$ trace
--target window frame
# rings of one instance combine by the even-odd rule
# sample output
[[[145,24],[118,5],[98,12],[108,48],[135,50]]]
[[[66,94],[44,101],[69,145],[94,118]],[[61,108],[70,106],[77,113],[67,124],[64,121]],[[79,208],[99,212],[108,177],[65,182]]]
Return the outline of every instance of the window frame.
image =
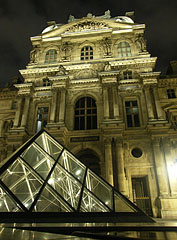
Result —
[[[167,91],[167,95],[168,99],[172,99],[176,98],[176,93],[175,88],[171,88],[166,90]]]
[[[56,49],[54,48],[50,48],[52,49],[48,49],[45,53],[45,64],[53,64],[57,63],[58,53]],[[54,52],[54,54],[50,54],[53,50]]]
[[[125,120],[126,126],[128,129],[141,127],[141,116],[140,107],[139,100],[136,98],[132,98],[130,99],[124,99],[124,104]],[[134,105],[132,103],[136,101],[137,102],[137,110],[138,114],[134,114],[133,112],[133,108],[135,108],[136,106],[132,106]],[[126,107],[126,102],[130,102],[130,107],[131,111],[130,109],[131,113],[129,114],[127,114],[127,111],[128,107]],[[128,119],[127,115],[128,116],[132,116],[131,117],[132,126],[129,126]],[[138,115],[136,116],[138,116],[138,122],[139,122],[137,126],[136,127],[136,122],[134,121],[136,121],[134,116]]]
[[[85,97],[80,97],[76,102],[74,108],[74,130],[88,130],[97,129],[97,110],[96,100],[93,98],[89,96],[83,96]],[[89,101],[90,101],[91,106],[88,106]],[[84,105],[83,103],[84,101]],[[95,121],[96,123],[94,123]],[[90,126],[88,125],[90,124]],[[90,123],[89,122],[90,120]]]
[[[46,126],[49,122],[50,112],[50,108],[49,104],[41,104],[43,105],[38,105],[36,106],[35,117],[35,126],[34,124],[35,128],[35,131],[36,133],[40,131],[42,129],[46,127]],[[42,128],[38,129],[38,109],[40,108],[48,108],[47,122],[45,126],[44,127],[41,123],[41,127]]]
[[[120,41],[117,46],[117,54],[119,58],[124,58],[131,57],[132,55],[132,50],[129,42],[127,41]],[[125,46],[123,46],[121,45],[125,44]]]
[[[82,47],[80,51],[80,60],[82,61],[86,61],[93,60],[93,47],[89,45],[86,45]]]

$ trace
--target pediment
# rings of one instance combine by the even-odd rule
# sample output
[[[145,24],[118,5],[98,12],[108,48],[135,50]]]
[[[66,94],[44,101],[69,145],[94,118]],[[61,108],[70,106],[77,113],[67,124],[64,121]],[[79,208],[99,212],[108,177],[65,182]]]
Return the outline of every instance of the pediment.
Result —
[[[111,31],[115,29],[115,30],[122,29],[132,29],[132,24],[128,23],[116,22],[116,20],[114,19],[108,19],[90,18],[86,17],[81,19],[73,21],[67,24],[61,25],[54,25],[46,28],[42,33],[42,38],[47,38],[65,35],[73,33],[73,34],[82,33],[87,33],[101,31],[109,30]]]

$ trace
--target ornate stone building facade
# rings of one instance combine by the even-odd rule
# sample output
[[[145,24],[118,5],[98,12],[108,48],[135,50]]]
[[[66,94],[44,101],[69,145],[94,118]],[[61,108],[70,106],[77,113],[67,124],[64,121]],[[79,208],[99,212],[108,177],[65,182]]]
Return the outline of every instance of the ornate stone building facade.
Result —
[[[0,159],[2,164],[9,155],[42,128],[46,129],[50,134],[62,143],[88,166],[98,173],[111,184],[150,215],[156,217],[170,218],[177,217],[177,180],[175,169],[177,164],[176,155],[177,136],[176,132],[177,120],[177,109],[176,92],[177,78],[172,75],[160,76],[160,72],[154,72],[156,57],[151,57],[146,48],[146,41],[144,37],[145,24],[136,24],[132,19],[132,13],[128,13],[122,17],[111,17],[109,10],[102,16],[96,17],[90,14],[80,20],[70,16],[67,24],[58,24],[50,21],[47,28],[39,35],[31,38],[33,48],[30,54],[30,63],[20,72],[24,79],[24,83],[17,83],[11,88],[2,88],[0,94]]]

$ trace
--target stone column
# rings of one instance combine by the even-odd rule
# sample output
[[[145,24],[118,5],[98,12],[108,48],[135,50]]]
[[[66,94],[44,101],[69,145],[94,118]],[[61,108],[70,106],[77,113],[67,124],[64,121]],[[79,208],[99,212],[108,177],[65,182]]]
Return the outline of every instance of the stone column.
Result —
[[[149,87],[145,87],[145,95],[147,107],[148,112],[148,116],[149,120],[153,120],[154,119],[154,115],[153,110],[151,97],[150,92],[150,88]]]
[[[2,137],[3,133],[3,129],[4,121],[2,118],[0,121],[0,137]]]
[[[113,86],[112,90],[113,94],[113,103],[114,117],[115,119],[119,119],[119,110],[118,99],[117,86]]]
[[[55,120],[56,115],[56,111],[57,97],[57,91],[55,90],[53,90],[53,95],[51,108],[50,117],[50,122],[53,123],[54,123],[56,119]]]
[[[160,196],[168,195],[169,193],[168,181],[166,167],[165,161],[160,148],[160,140],[158,139],[154,139],[153,142],[153,149],[154,155],[155,165],[157,176],[158,184],[159,188],[159,192]]]
[[[22,103],[22,98],[18,98],[17,108],[14,121],[14,128],[18,127],[20,122],[21,109]]]
[[[59,117],[59,122],[64,123],[65,113],[65,108],[66,94],[66,90],[64,89],[61,90],[60,102]]]
[[[170,140],[168,139],[164,139],[163,144],[163,148],[167,165],[168,175],[169,177],[169,181],[171,193],[173,195],[177,195],[177,177],[176,177],[177,175],[175,167],[175,163],[176,157],[174,152],[173,151],[172,144],[170,144]]]
[[[158,91],[157,87],[155,86],[153,89],[154,96],[156,109],[157,113],[158,120],[159,119],[164,119],[164,114],[160,103]]]
[[[25,99],[25,101],[23,111],[21,123],[21,127],[25,127],[27,122],[28,114],[29,110],[30,96],[26,96]]]
[[[107,87],[103,87],[103,92],[104,106],[104,119],[109,119],[109,107],[108,92],[108,88]]]
[[[105,161],[106,175],[106,179],[113,187],[113,172],[112,157],[112,148],[111,139],[106,139],[105,142],[105,146],[104,144],[105,150]]]
[[[119,190],[122,194],[126,195],[127,191],[126,190],[126,180],[124,168],[123,150],[122,140],[121,142],[118,138],[117,138],[115,142],[116,142],[116,154],[117,166],[118,182],[118,186]]]

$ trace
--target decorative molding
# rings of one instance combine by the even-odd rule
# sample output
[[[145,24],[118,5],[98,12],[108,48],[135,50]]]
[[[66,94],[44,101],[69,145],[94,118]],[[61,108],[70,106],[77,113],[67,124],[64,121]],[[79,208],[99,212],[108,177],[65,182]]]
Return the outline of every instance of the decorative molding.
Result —
[[[96,30],[105,29],[109,29],[108,25],[102,22],[95,21],[91,20],[87,20],[81,23],[76,24],[71,27],[67,29],[65,33],[81,32],[91,31]]]

